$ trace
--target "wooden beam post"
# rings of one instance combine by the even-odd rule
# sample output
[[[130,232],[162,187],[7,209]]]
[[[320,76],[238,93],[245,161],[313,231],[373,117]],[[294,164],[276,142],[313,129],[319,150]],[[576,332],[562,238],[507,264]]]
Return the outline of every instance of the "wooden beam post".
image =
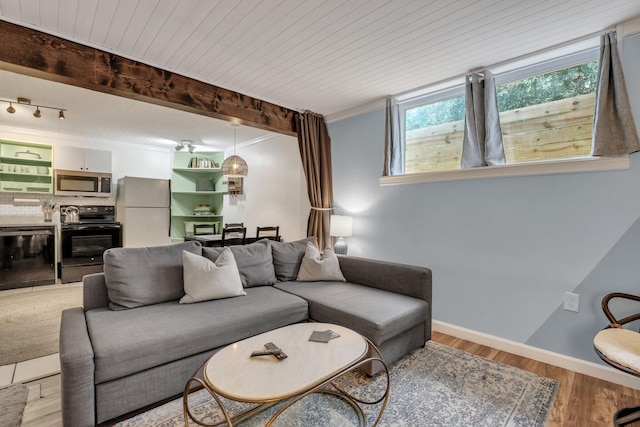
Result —
[[[295,111],[236,92],[222,88],[80,44],[0,20],[0,69],[10,71],[132,99],[138,100],[254,127],[289,135],[296,135],[294,120]]]

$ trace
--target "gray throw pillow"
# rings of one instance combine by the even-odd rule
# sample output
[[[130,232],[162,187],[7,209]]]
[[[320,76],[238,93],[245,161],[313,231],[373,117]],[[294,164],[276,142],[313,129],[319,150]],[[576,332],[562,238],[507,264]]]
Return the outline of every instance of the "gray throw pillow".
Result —
[[[339,262],[332,248],[328,247],[321,253],[317,246],[310,241],[306,247],[306,251],[301,263],[297,279],[299,281],[346,281],[340,269]]]
[[[269,239],[263,239],[256,242],[245,245],[234,245],[228,247],[232,252],[239,271],[243,287],[247,288],[257,286],[272,285],[276,282],[272,254]],[[215,262],[225,248],[205,247],[203,250],[203,256]]]
[[[111,248],[104,252],[104,267],[105,279],[109,300],[109,307],[113,310],[121,310],[181,299],[184,294],[182,251],[187,251],[198,255],[202,255],[202,248],[199,242],[192,241],[179,244],[141,248]]]
[[[308,242],[313,242],[317,247],[317,239],[314,235],[301,240],[286,243],[273,241],[271,243],[271,247],[276,277],[278,281],[289,281],[296,280],[306,248]]]
[[[179,301],[181,304],[198,302],[246,295],[243,288],[237,266],[235,262],[233,254],[229,248],[225,248],[222,253],[215,262],[199,255],[192,254],[186,251],[182,253],[184,269],[184,290],[185,294]]]

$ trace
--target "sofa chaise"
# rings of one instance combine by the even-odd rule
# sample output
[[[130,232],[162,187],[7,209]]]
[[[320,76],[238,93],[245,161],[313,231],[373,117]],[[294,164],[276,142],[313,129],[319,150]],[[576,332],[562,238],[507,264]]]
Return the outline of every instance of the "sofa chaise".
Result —
[[[85,276],[83,280],[83,306],[66,310],[62,314],[60,336],[61,387],[63,425],[70,427],[93,426],[178,395],[182,392],[187,380],[201,364],[220,348],[245,338],[294,323],[312,321],[339,324],[359,332],[377,346],[386,362],[390,363],[421,346],[431,337],[431,271],[426,268],[348,256],[337,257],[344,280],[298,281],[298,276],[307,245],[316,238],[287,243],[264,240],[247,245],[230,247],[241,279],[243,296],[183,304],[179,302],[185,295],[183,251],[216,261],[224,248],[204,248],[196,242],[145,248],[113,248],[104,253],[104,272]]]

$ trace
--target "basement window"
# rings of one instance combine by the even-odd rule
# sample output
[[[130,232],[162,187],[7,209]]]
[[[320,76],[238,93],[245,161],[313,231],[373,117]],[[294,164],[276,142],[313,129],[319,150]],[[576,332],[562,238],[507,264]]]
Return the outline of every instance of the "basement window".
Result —
[[[594,115],[598,68],[598,59],[499,84],[499,80],[509,80],[519,73],[510,73],[497,78],[497,93],[500,121],[503,134],[503,143],[507,165],[509,164],[590,157],[592,144],[592,130]]]
[[[460,169],[464,128],[465,106],[464,86],[460,85],[453,88],[401,105],[400,110],[404,126],[405,150],[405,174],[428,172]]]
[[[544,162],[554,163],[575,159],[590,159],[598,65],[598,48],[588,50],[495,75],[506,165],[520,165]],[[451,88],[414,99],[403,101],[399,104],[405,156],[405,175],[459,170],[464,132],[465,100],[463,83]],[[496,166],[489,169],[504,168],[504,166]]]

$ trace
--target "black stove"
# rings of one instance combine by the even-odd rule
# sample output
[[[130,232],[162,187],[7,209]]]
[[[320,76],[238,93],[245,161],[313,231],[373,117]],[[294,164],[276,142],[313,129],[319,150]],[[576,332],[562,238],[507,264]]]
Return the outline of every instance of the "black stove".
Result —
[[[65,215],[61,215],[62,227],[73,226],[79,224],[115,224],[119,225],[119,223],[115,221],[115,206],[109,205],[102,206],[98,205],[99,206],[77,206],[79,213],[79,221],[71,223],[62,218]],[[63,212],[72,205],[60,205],[60,211]]]
[[[63,283],[81,281],[84,275],[103,271],[103,254],[106,249],[122,246],[122,233],[121,224],[115,220],[115,206],[78,206],[78,221],[70,223],[65,221],[61,224],[61,253],[60,278]],[[61,206],[62,213],[69,206]]]

